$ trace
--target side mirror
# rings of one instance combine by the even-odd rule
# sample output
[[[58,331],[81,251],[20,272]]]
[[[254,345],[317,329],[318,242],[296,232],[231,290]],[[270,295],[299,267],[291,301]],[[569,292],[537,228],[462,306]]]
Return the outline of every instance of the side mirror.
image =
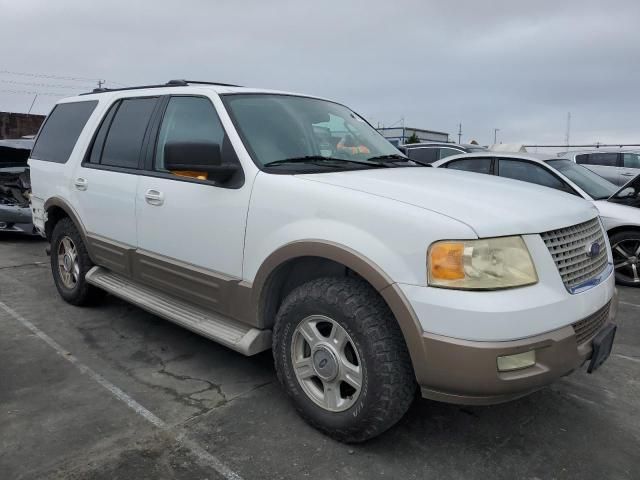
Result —
[[[175,142],[165,144],[164,151],[165,168],[170,171],[197,172],[207,172],[207,179],[219,182],[224,182],[230,179],[234,173],[238,171],[239,167],[233,164],[222,165],[221,149],[219,144],[208,142]]]

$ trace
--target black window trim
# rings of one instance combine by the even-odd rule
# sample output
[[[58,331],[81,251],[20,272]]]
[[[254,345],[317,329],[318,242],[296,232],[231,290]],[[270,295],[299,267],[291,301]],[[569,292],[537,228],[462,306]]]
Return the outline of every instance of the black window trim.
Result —
[[[91,140],[81,163],[82,168],[87,168],[148,177],[161,178],[190,183],[202,184],[227,189],[240,189],[245,183],[244,169],[238,158],[238,164],[242,172],[241,181],[236,185],[221,185],[212,181],[180,176],[166,172],[154,170],[153,165],[160,127],[170,98],[184,96],[205,98],[211,103],[225,133],[227,132],[222,123],[215,105],[208,96],[202,95],[185,93],[179,94],[153,95],[117,98],[109,105],[101,119],[100,124],[93,133]],[[137,168],[106,165],[89,162],[89,157],[98,133],[109,112],[117,103],[116,112],[123,100],[139,98],[158,98],[157,102],[152,113],[144,135]],[[115,112],[110,121],[115,117]]]
[[[499,176],[500,165],[500,160],[505,160],[518,161],[528,163],[540,167],[545,170],[558,180],[565,188],[562,190],[557,189],[543,185],[537,184],[533,182],[525,182],[560,191],[577,196],[583,199],[583,196],[569,184],[556,173],[552,168],[547,165],[525,159],[520,158],[508,157],[502,157],[498,156],[494,158],[495,162],[495,175]],[[518,181],[524,181],[523,179]],[[502,177],[505,178],[510,178],[508,177]]]

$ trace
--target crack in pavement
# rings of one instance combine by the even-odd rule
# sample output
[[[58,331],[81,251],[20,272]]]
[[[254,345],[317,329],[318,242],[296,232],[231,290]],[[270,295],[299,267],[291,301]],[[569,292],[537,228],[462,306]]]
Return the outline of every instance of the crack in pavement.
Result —
[[[28,263],[21,264],[15,265],[10,265],[0,266],[0,270],[13,269],[24,268],[22,267],[36,266],[45,265],[49,263],[50,262],[30,262]]]

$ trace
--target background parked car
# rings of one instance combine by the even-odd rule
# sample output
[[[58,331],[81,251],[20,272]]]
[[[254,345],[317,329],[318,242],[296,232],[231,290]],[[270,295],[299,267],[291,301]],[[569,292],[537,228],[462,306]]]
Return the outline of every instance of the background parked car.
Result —
[[[486,148],[478,145],[468,144],[425,142],[426,143],[404,144],[398,148],[411,159],[422,164],[429,164],[444,158],[465,153],[488,151]]]
[[[34,141],[29,139],[17,139],[15,140],[0,140],[0,231],[9,231],[35,234],[29,202],[30,189],[29,170],[27,162]]]
[[[453,156],[433,164],[434,167],[454,169],[500,176],[537,184],[582,197],[593,202],[598,209],[611,243],[617,282],[623,285],[640,287],[640,208],[640,176],[634,178],[621,188],[569,159],[529,154],[498,154],[492,152]]]
[[[560,157],[567,158],[579,164],[583,165],[616,185],[624,185],[632,178],[640,174],[640,151],[614,150],[608,150],[598,149],[596,150],[578,151],[564,152],[557,155]]]

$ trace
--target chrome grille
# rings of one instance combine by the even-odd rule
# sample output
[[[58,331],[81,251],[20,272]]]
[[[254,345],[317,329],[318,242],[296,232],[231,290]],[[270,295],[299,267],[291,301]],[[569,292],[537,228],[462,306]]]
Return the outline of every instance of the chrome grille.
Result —
[[[569,290],[592,279],[597,276],[606,268],[608,260],[605,238],[598,217],[586,222],[572,226],[542,233],[541,236],[552,256],[565,285]],[[590,245],[595,242],[600,243],[600,252],[594,256],[589,256],[587,252]]]
[[[572,324],[578,345],[580,345],[593,338],[605,323],[608,317],[610,305],[610,302],[603,307],[588,317],[582,320]]]

